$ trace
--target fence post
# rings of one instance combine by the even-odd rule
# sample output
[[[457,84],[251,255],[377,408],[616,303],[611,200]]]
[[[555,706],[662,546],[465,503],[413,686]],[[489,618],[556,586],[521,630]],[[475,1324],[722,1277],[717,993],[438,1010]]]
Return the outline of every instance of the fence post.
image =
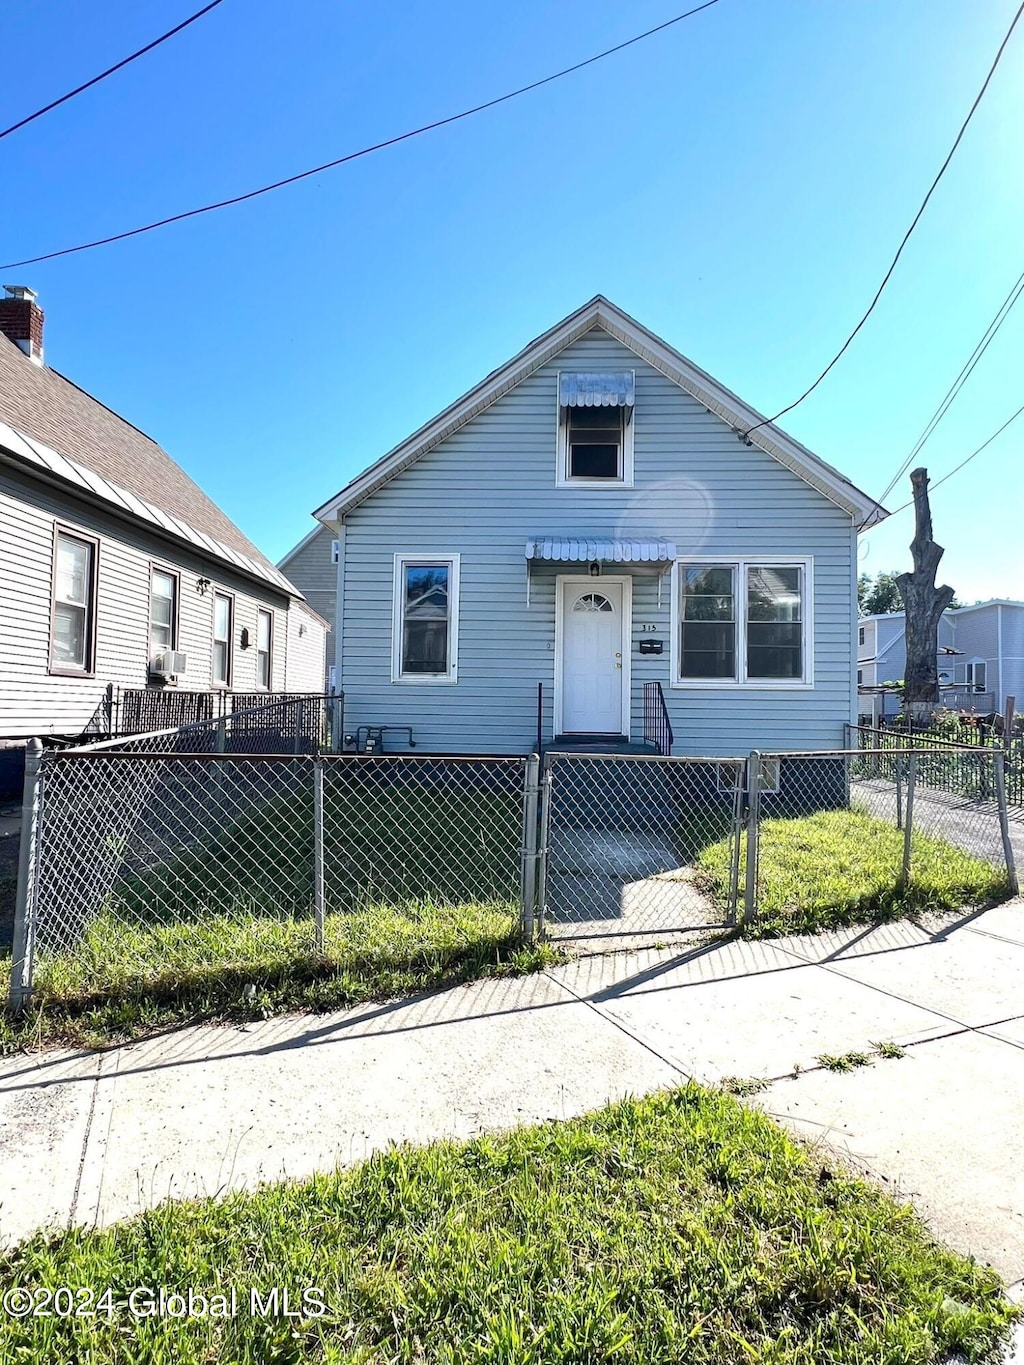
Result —
[[[26,751],[18,874],[13,935],[13,948],[8,1000],[10,1010],[17,1015],[28,1007],[33,988],[35,937],[35,890],[37,871],[37,843],[42,806],[41,779],[42,745],[38,738],[29,739]]]
[[[541,941],[546,937],[547,893],[547,876],[548,872],[550,817],[552,798],[552,773],[550,765],[545,772],[541,781],[540,804],[540,828],[538,853],[536,935]]]
[[[315,949],[322,956],[325,951],[325,889],[323,783],[324,764],[321,756],[317,754],[312,759],[313,793],[313,905],[315,929]]]
[[[222,754],[226,753],[226,719],[223,715],[216,720],[215,735],[215,752]]]
[[[342,752],[343,716],[343,693],[333,693],[332,697],[331,722],[331,736],[330,740],[331,752],[337,754]]]
[[[740,773],[735,786],[732,817],[729,889],[727,907],[727,923],[729,927],[735,927],[737,922],[739,886],[740,845],[743,826],[743,788],[742,773]]]
[[[1020,892],[1015,862],[1015,855],[1009,831],[1005,771],[1005,754],[996,750],[993,760],[994,772],[994,782],[996,793],[1001,837],[1007,874],[1008,889],[1011,895],[1016,895]]]
[[[539,770],[540,760],[538,753],[528,756],[524,773],[524,787],[520,915],[523,937],[532,942],[535,931],[535,911],[537,888]]]
[[[897,748],[894,758],[896,797],[896,829],[903,829],[904,825],[903,812],[903,801],[902,778],[904,761]]]
[[[761,753],[755,750],[750,753],[747,763],[748,802],[744,905],[741,923],[745,927],[755,922],[757,911],[757,871],[759,835],[761,770]]]
[[[911,753],[908,758],[906,804],[904,828],[904,840],[900,880],[899,884],[901,888],[906,888],[910,883],[911,865],[914,797],[916,782],[917,754]]]

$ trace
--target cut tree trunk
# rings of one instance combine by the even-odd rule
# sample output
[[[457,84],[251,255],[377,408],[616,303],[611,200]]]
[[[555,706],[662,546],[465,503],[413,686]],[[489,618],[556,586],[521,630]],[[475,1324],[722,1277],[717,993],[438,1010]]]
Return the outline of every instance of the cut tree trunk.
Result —
[[[934,541],[928,493],[927,469],[917,468],[911,475],[915,512],[915,535],[910,547],[914,566],[913,572],[901,574],[896,580],[903,600],[905,613],[906,665],[904,679],[904,709],[914,725],[928,726],[939,703],[937,659],[939,620],[954,598],[954,589],[949,586],[935,587],[935,575],[945,550]]]

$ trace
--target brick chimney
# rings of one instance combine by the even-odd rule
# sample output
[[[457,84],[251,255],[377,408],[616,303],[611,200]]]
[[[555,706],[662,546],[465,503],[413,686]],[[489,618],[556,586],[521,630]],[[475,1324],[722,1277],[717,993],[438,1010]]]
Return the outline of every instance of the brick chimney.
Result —
[[[0,299],[0,331],[12,341],[34,362],[41,365],[43,361],[43,337],[44,313],[35,302],[36,296],[34,291],[22,285],[4,285],[5,296]]]

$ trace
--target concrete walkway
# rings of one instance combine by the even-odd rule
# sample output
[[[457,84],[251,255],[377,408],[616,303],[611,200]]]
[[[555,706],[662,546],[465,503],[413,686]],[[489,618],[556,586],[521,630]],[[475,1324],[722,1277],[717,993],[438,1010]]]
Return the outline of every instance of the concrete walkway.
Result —
[[[0,1061],[0,1238],[15,1241],[42,1224],[108,1222],[166,1198],[217,1192],[284,1175],[301,1176],[360,1158],[394,1141],[416,1142],[578,1114],[612,1099],[677,1084],[684,1078],[763,1077],[772,1083],[752,1100],[799,1133],[835,1147],[849,1161],[913,1202],[941,1239],[995,1267],[1019,1296],[1024,1272],[1024,901],[971,916],[761,943],[708,944],[583,958],[542,975],[511,981],[484,981],[432,996],[321,1016],[289,1017],[241,1027],[195,1027],[101,1054],[41,1053]],[[899,1043],[906,1056],[841,1073],[821,1069],[818,1056],[871,1050],[880,1041]]]

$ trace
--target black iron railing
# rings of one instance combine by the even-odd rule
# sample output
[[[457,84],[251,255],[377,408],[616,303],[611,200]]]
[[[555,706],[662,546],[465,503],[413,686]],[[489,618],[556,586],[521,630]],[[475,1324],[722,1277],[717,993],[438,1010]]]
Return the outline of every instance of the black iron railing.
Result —
[[[655,746],[660,755],[670,755],[674,737],[661,683],[657,681],[650,681],[643,684],[644,742]]]

